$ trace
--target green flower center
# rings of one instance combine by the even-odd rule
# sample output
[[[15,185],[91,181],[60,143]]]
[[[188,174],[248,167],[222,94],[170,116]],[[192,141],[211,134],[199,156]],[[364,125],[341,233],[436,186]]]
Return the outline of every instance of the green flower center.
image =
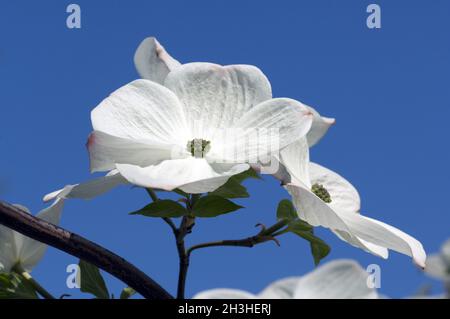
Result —
[[[330,193],[327,190],[323,185],[315,183],[312,187],[312,192],[326,203],[331,203],[332,201]]]
[[[193,156],[197,158],[203,158],[210,149],[211,148],[210,143],[211,142],[203,139],[197,139],[197,138],[190,141],[187,144],[187,149],[192,155]]]

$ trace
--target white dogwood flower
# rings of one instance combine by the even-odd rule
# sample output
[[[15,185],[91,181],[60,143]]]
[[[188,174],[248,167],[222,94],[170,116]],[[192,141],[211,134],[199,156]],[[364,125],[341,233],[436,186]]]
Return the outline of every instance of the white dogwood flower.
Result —
[[[425,267],[426,254],[421,243],[412,237],[396,228],[382,222],[360,215],[360,198],[357,191],[349,182],[339,175],[317,164],[309,162],[309,150],[306,140],[302,139],[281,151],[281,161],[287,173],[276,175],[285,183],[285,187],[291,195],[300,219],[304,220],[313,226],[322,226],[333,230],[340,238],[349,243],[381,257],[387,258],[389,249],[411,256],[416,264],[421,267]]]
[[[142,78],[164,85],[167,77],[170,73],[180,68],[183,65],[169,55],[162,45],[153,37],[148,37],[139,46],[135,54],[134,60],[137,69]],[[113,169],[106,176],[100,177],[84,183],[72,185],[68,185],[65,189],[66,198],[75,198],[90,199],[100,195],[120,185],[129,183],[127,179],[123,177],[117,169]],[[313,116],[312,125],[306,136],[310,147],[315,145],[325,134],[331,125],[336,121],[331,118],[323,117],[312,107],[306,106]],[[255,70],[257,74],[254,81],[255,85],[259,82],[262,87],[259,100],[269,99],[271,95],[270,85],[259,70]],[[48,201],[57,197],[62,192],[62,188],[45,196],[43,200]],[[249,87],[248,91],[254,90],[255,94],[259,90]],[[235,111],[233,106],[230,112]],[[209,114],[204,114],[207,119]],[[217,92],[222,92],[222,89]]]
[[[325,264],[317,268],[313,271],[301,277],[290,277],[276,281],[268,286],[261,292],[256,295],[242,290],[232,289],[214,289],[201,292],[195,295],[193,299],[372,299],[379,298],[376,289],[368,286],[369,275],[357,262],[350,260],[336,260]]]
[[[292,99],[280,98],[272,99],[271,86],[264,74],[255,66],[243,65],[221,66],[209,63],[191,63],[182,65],[172,58],[153,37],[143,41],[136,53],[135,62],[140,74],[148,79],[135,81],[119,89],[94,109],[91,116],[94,129],[88,143],[91,162],[91,171],[110,171],[107,175],[85,183],[66,186],[72,192],[65,192],[67,198],[90,198],[100,195],[121,184],[128,183],[140,186],[170,190],[178,188],[189,193],[199,193],[211,191],[225,183],[229,177],[250,168],[247,163],[284,147],[309,132],[313,122],[317,124],[311,139],[314,144],[322,136],[333,119],[323,118],[314,110]],[[260,138],[255,142],[253,138],[261,132],[276,130],[279,138],[276,147],[270,138]],[[45,195],[45,200],[55,199],[62,190]],[[235,139],[223,138],[224,134],[234,131]]]
[[[272,99],[270,85],[263,73],[255,67],[246,65],[223,66],[207,63],[193,63],[182,65],[167,75],[164,87],[150,80],[137,80],[117,90],[92,111],[91,117],[94,130],[88,142],[92,172],[116,170],[131,183],[140,186],[168,190],[179,188],[189,193],[201,193],[211,191],[225,183],[230,176],[243,172],[249,168],[247,162],[266,156],[268,151],[277,151],[271,138],[259,137],[261,131],[277,130],[278,147],[283,148],[308,132],[312,123],[311,112],[301,103],[291,99],[281,98]],[[233,139],[224,138],[223,131],[239,131],[239,138]],[[258,134],[256,140],[251,139]]]
[[[47,245],[32,239],[21,234],[2,225],[0,225],[0,263],[2,267],[0,271],[9,272],[11,271],[13,267],[18,266],[28,272],[30,272],[33,268],[42,258],[45,252]],[[57,199],[51,206],[40,211],[36,216],[48,222],[56,225],[59,224],[63,206],[63,199]],[[26,208],[20,205],[14,205],[29,213],[31,212]]]
[[[430,255],[427,259],[427,264],[425,270],[426,273],[435,278],[450,283],[450,238],[442,245],[440,253]]]

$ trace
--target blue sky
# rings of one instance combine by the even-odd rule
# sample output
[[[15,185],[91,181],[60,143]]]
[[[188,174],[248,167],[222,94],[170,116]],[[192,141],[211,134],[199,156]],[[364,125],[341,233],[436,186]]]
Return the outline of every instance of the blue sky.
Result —
[[[382,10],[382,29],[370,31],[366,25],[366,7],[372,1],[240,1],[236,0],[218,1],[196,0],[180,1],[76,1],[82,9],[82,29],[70,30],[65,26],[67,1],[3,1],[0,6],[0,103],[2,123],[0,130],[0,195],[2,199],[28,206],[35,212],[44,207],[41,196],[62,186],[91,178],[85,143],[91,129],[90,112],[109,93],[137,77],[132,58],[137,45],[147,36],[155,35],[171,54],[182,62],[209,61],[224,64],[244,63],[257,65],[270,79],[275,96],[294,98],[315,107],[324,115],[337,118],[337,123],[322,142],[312,149],[312,159],[346,176],[357,188],[362,196],[362,213],[396,226],[418,238],[429,252],[435,252],[449,235],[448,184],[450,177],[449,125],[450,107],[450,46],[448,28],[450,3],[444,0],[426,1],[377,1]],[[175,292],[178,263],[172,234],[162,221],[127,215],[149,202],[144,190],[122,187],[92,201],[68,201],[62,220],[63,226],[105,246],[136,264],[171,292]],[[285,235],[280,248],[270,243],[252,248],[217,248],[194,253],[188,278],[187,296],[208,288],[231,287],[256,292],[272,281],[286,276],[301,275],[314,268],[307,244],[294,236]],[[270,224],[274,222],[277,202],[288,196],[273,178],[265,177],[263,181],[246,183],[253,197],[240,201],[246,210],[198,223],[188,243],[245,237],[255,233],[254,225],[259,222]],[[415,292],[422,284],[431,283],[435,292],[441,291],[440,284],[427,278],[412,265],[410,258],[394,253],[385,261],[343,243],[324,228],[317,232],[333,247],[328,259],[354,258],[364,266],[377,262],[382,268],[382,293],[394,297],[406,296]],[[80,297],[79,292],[65,288],[66,265],[77,262],[75,258],[50,248],[42,263],[35,269],[34,276],[54,294],[70,293]],[[124,285],[108,276],[111,291],[117,295]]]

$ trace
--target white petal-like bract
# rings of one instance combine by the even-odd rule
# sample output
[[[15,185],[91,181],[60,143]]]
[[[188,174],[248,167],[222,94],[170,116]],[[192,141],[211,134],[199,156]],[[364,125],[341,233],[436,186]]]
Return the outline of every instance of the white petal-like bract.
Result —
[[[117,170],[113,170],[105,176],[99,177],[86,182],[80,183],[81,184],[68,185],[62,189],[53,192],[46,195],[43,200],[46,202],[57,198],[61,198],[68,199],[72,198],[85,199],[91,199],[101,195],[120,185],[127,184],[128,182]]]
[[[308,133],[306,137],[307,137],[308,144],[310,147],[313,146],[318,143],[327,132],[330,127],[334,124],[335,124],[335,119],[331,118],[323,117],[313,108],[308,106],[308,107],[313,114],[313,121],[311,129]]]
[[[248,164],[237,164],[231,167],[226,166],[226,169],[219,165],[210,165],[205,159],[189,157],[190,158],[175,160],[167,160],[157,165],[142,167],[126,164],[117,164],[118,171],[131,183],[139,186],[166,190],[170,191],[176,188],[180,188],[193,193],[202,193],[212,191],[224,184],[230,177],[249,169]]]
[[[137,70],[140,76],[145,79],[151,80],[160,84],[163,84],[165,79],[170,72],[181,65],[179,62],[170,56],[162,45],[153,37],[148,37],[141,42],[136,51],[134,58],[134,62]]]
[[[12,268],[18,264],[28,272],[32,270],[42,258],[45,252],[47,245],[23,235],[0,224],[0,264],[2,264],[2,271],[9,272]],[[37,217],[55,225],[59,224],[64,203],[64,199],[57,198],[52,205],[38,213]],[[29,210],[17,204],[18,207],[27,212],[29,212]]]
[[[172,90],[179,99],[184,107],[188,124],[193,135],[208,140],[212,140],[216,130],[230,128],[247,112],[257,105],[272,98],[271,87],[269,82],[265,76],[258,68],[248,65],[238,65],[222,66],[210,63],[189,63],[182,66],[169,74],[165,81],[165,86]]]

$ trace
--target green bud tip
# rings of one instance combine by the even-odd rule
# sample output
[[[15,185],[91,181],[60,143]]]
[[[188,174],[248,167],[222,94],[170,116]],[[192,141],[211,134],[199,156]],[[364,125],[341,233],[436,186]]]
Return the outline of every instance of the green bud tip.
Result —
[[[210,149],[211,148],[210,143],[211,142],[203,139],[201,139],[196,138],[187,143],[187,149],[192,155],[193,156],[197,158],[203,158]]]
[[[312,187],[312,192],[326,203],[331,203],[332,201],[330,193],[327,190],[323,185],[315,183]]]

